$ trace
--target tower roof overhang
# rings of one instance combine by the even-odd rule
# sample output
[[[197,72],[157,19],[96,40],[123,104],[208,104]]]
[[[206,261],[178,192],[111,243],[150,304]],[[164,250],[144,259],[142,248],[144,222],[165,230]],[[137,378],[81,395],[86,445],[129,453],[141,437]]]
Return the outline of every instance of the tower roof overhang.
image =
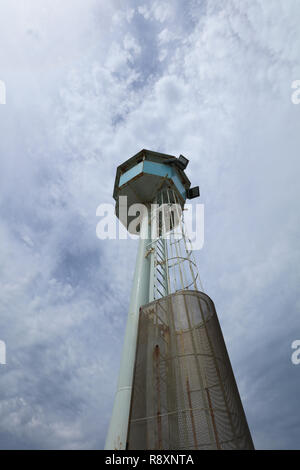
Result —
[[[158,163],[166,164],[168,160],[176,158],[175,156],[167,154],[152,151],[145,149],[143,149],[126,161],[117,167],[116,177],[115,182],[113,196],[116,201],[119,195],[120,181],[122,175],[134,167],[141,162],[146,160]],[[178,168],[174,168],[174,170],[177,174],[185,190],[189,189],[191,183],[189,179],[186,175],[184,171]]]
[[[120,165],[117,170],[113,196],[116,202],[115,213],[124,226],[131,232],[130,223],[136,217],[129,214],[129,208],[137,203],[144,204],[149,207],[156,199],[158,194],[166,187],[171,189],[173,196],[173,202],[177,201],[183,209],[187,195],[187,192],[191,184],[184,171],[175,164],[177,158],[171,155],[155,152],[144,149]]]

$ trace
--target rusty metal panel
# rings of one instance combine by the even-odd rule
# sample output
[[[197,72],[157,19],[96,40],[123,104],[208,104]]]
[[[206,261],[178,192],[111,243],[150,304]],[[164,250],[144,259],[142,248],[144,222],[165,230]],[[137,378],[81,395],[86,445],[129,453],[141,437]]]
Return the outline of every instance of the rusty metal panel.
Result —
[[[140,316],[130,417],[127,444],[127,449],[162,449],[166,450],[195,449],[254,449],[253,444],[238,390],[213,302],[207,295],[201,292],[184,290],[155,301],[140,308]]]

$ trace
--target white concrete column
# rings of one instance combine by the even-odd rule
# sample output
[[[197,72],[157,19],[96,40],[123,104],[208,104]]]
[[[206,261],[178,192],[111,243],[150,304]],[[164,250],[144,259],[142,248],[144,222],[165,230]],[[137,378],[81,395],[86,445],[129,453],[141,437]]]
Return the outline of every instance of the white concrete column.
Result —
[[[130,302],[128,318],[126,328],[117,389],[110,423],[105,445],[105,449],[110,450],[124,450],[126,446],[131,399],[133,376],[136,350],[137,340],[137,333],[140,307],[150,302],[149,301],[150,256],[146,256],[147,250],[147,246],[150,242],[150,236],[149,211],[146,209],[142,216],[140,224],[140,237]]]

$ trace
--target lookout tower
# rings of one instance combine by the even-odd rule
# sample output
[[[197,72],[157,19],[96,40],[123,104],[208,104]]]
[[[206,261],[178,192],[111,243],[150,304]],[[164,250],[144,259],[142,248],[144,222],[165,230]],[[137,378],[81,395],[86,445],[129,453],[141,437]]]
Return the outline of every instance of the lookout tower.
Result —
[[[190,161],[183,156],[176,157],[143,149],[118,167],[113,195],[116,202],[116,214],[129,232],[139,234],[139,243],[131,295],[117,390],[105,448],[110,449],[175,449],[253,449],[253,444],[213,302],[203,290],[190,241],[184,226],[183,210],[186,200],[200,196],[198,186],[191,188],[191,184],[184,171]]]

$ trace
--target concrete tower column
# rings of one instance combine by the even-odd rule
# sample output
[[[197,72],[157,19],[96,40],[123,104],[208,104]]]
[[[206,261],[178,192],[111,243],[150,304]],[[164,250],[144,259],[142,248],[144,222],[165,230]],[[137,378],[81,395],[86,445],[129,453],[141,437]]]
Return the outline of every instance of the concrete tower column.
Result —
[[[149,299],[150,263],[150,256],[146,257],[147,251],[147,246],[150,242],[150,233],[151,229],[150,224],[149,211],[147,208],[141,216],[140,229],[140,236],[131,296],[122,354],[118,384],[113,409],[105,446],[105,450],[124,450],[126,445],[131,399],[133,377],[137,338],[137,333],[140,307],[148,303]]]

